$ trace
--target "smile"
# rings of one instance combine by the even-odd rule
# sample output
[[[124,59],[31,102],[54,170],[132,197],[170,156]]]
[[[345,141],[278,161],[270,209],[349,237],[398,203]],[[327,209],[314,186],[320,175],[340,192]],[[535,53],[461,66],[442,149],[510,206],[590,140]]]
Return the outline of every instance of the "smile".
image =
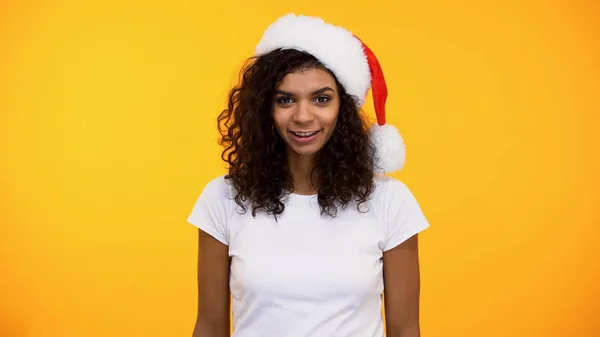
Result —
[[[315,131],[293,131],[289,130],[289,132],[293,134],[294,136],[302,138],[307,138],[313,136],[319,132],[321,130]]]

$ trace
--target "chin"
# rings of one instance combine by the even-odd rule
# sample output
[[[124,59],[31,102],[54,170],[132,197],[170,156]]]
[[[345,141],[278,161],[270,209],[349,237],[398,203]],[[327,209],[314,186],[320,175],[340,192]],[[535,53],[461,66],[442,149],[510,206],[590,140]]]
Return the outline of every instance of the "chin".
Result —
[[[295,147],[288,147],[288,150],[292,151],[294,153],[300,156],[311,156],[317,154],[321,149],[321,147],[317,148],[311,146],[310,148],[306,147],[297,148]]]

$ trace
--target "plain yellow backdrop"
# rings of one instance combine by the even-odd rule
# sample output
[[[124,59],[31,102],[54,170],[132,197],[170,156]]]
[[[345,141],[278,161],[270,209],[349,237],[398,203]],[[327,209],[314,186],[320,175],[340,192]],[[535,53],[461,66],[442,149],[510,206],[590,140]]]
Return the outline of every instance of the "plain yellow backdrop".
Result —
[[[596,1],[338,1],[145,1],[3,0],[0,8],[0,337],[190,336],[196,310],[196,230],[185,221],[205,183],[225,171],[217,144],[216,117],[244,59],[250,56],[265,26],[287,11],[318,16],[352,30],[374,50],[383,66],[389,87],[388,122],[397,126],[405,138],[408,154],[406,169],[394,175],[410,185],[433,226],[421,235],[422,292],[422,335],[429,337],[505,337],[600,336],[599,239],[600,211],[600,124],[600,7]],[[371,114],[370,100],[365,109]]]

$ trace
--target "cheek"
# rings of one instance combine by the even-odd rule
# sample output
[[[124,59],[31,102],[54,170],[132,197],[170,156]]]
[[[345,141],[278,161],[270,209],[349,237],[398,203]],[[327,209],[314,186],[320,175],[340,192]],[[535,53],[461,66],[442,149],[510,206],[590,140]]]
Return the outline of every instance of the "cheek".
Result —
[[[330,129],[329,131],[332,132],[336,125],[339,114],[339,108],[335,107],[335,108],[330,111],[330,112],[326,114],[322,120],[323,125]]]
[[[279,131],[283,128],[285,127],[285,117],[283,113],[277,111],[279,110],[275,109],[274,109],[272,117],[273,118],[273,122],[275,126],[275,128]]]

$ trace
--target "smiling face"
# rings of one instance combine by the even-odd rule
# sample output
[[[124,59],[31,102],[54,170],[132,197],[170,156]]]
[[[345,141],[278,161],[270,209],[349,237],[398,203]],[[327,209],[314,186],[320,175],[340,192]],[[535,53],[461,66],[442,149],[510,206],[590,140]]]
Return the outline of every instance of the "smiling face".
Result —
[[[318,68],[308,68],[299,70],[286,75],[276,89],[273,106],[273,116],[275,128],[286,144],[289,155],[312,156],[319,152],[331,137],[335,128],[339,112],[340,102],[337,85],[333,76],[325,70]]]

